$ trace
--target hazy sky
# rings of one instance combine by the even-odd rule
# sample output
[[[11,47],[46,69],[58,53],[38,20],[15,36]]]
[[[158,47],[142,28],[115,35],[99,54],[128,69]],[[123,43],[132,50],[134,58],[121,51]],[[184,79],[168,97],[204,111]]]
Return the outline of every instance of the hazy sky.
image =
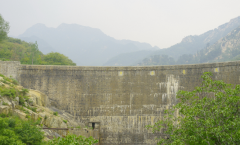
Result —
[[[81,25],[88,26],[101,29],[104,33],[117,39],[126,39],[149,43],[153,46],[157,46],[161,48],[165,48],[180,42],[185,37],[189,35],[198,35],[215,28],[227,22],[231,19],[240,16],[240,0],[0,0],[0,13],[10,24],[10,31],[9,35],[16,36],[22,33],[28,28],[37,23],[42,23],[49,27],[56,27],[62,23],[66,23],[70,24],[75,23]]]

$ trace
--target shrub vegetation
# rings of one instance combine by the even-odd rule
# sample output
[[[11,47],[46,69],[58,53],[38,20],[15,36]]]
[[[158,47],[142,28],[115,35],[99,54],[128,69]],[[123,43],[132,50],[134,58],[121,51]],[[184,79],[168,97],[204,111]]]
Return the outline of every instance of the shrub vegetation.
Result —
[[[159,121],[153,125],[148,125],[147,127],[152,129],[154,133],[155,132],[161,132],[165,137],[160,137],[158,144],[191,145],[210,145],[221,144],[228,145],[240,144],[240,85],[236,85],[234,88],[231,84],[227,84],[220,80],[215,81],[211,79],[211,73],[207,72],[202,75],[203,82],[201,86],[190,92],[188,91],[179,91],[177,95],[179,103],[171,109],[167,110],[165,116],[163,120]]]

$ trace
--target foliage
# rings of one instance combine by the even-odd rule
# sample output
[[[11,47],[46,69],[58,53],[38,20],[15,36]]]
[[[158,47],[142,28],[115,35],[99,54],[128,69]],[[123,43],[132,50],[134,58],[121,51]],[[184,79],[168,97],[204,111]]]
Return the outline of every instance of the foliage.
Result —
[[[58,116],[58,112],[53,112],[53,115]]]
[[[0,44],[0,60],[5,61],[20,61],[22,65],[23,64],[45,65],[77,65],[74,63],[67,57],[62,54],[58,53],[53,53],[53,52],[46,55],[45,55],[38,49],[38,45],[37,42],[33,43],[28,43],[19,39],[8,37],[7,39],[3,40]]]
[[[62,54],[58,53],[53,53],[53,52],[46,55],[45,55],[40,51],[39,51],[37,42],[33,43],[28,43],[15,38],[7,37],[7,34],[9,30],[9,23],[4,20],[0,14],[0,60],[5,61],[20,61],[22,65],[23,64],[27,64],[48,65],[77,65],[70,60],[70,59]],[[12,83],[16,85],[18,84],[16,80],[12,79]]]
[[[5,116],[6,115],[0,115],[0,116],[4,116],[4,117],[0,117],[0,144],[3,145],[7,145],[11,144],[16,145],[38,145],[42,143],[42,138],[43,140],[44,136],[43,132],[41,132],[40,128],[36,127],[36,122],[30,121],[26,121],[22,120],[17,117],[13,116],[4,118]]]
[[[18,85],[18,83],[14,78],[13,79],[11,75],[10,78],[3,76],[5,75],[0,74],[0,77],[4,78],[3,79],[2,83],[3,82],[8,84],[12,84],[11,83],[15,85]]]
[[[71,60],[67,57],[64,55],[57,52],[51,52],[44,56],[44,60],[43,64],[48,65],[71,65],[75,66],[76,64],[71,61],[73,60]]]
[[[19,92],[21,92],[24,97],[29,91],[30,90],[24,88]]]
[[[49,141],[49,145],[68,145],[66,144],[71,145],[91,145],[95,143],[98,143],[98,140],[96,140],[91,136],[88,138],[85,137],[80,135],[81,136],[72,135],[68,135],[64,138],[60,138],[60,137],[52,139],[54,140]]]
[[[21,95],[19,95],[19,105],[20,105],[24,106],[25,104],[24,103],[25,101],[23,96]]]
[[[5,21],[1,15],[0,13],[0,41],[1,41],[6,38],[9,31],[9,23]]]
[[[20,105],[24,105],[24,102],[27,101],[28,101],[28,96],[25,95],[30,91],[28,89],[24,89],[24,88],[21,90],[20,91],[14,87],[15,86],[10,83],[13,83],[14,79],[10,77],[10,78],[3,76],[5,75],[0,74],[0,77],[4,78],[3,79],[3,81],[1,82],[8,84],[10,84],[11,87],[0,86],[0,95],[5,96],[12,99],[16,98],[17,96],[19,97],[19,101]]]
[[[8,105],[8,103],[2,102],[2,105]]]
[[[67,123],[67,120],[63,120],[64,123]]]
[[[11,77],[10,78],[10,82],[14,84],[14,85],[18,85],[19,84],[17,80]]]
[[[34,112],[38,112],[36,110],[38,109],[35,107],[29,107],[31,111],[32,110]]]
[[[0,93],[2,96],[6,96],[11,98],[15,98],[16,96],[17,91],[15,89],[11,88],[0,88]]]
[[[153,132],[161,132],[165,134],[167,138],[160,138],[159,144],[187,144],[191,145],[202,144],[210,144],[208,145],[221,144],[240,144],[240,118],[239,114],[240,108],[240,85],[233,86],[225,83],[221,80],[213,81],[211,78],[212,73],[205,72],[202,77],[203,81],[201,87],[196,87],[192,92],[184,91],[179,91],[177,95],[179,103],[171,109],[167,110],[165,116],[163,120],[159,121],[153,125],[148,125],[147,128],[152,128]]]

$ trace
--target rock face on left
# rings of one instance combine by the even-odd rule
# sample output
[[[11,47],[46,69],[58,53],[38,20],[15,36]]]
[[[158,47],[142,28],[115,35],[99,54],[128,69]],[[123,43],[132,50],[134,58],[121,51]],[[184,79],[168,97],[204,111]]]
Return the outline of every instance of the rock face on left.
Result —
[[[92,136],[95,131],[85,127],[85,125],[74,120],[72,115],[54,108],[47,108],[48,101],[48,97],[40,91],[35,90],[31,90],[26,89],[19,85],[16,80],[12,77],[8,78],[0,74],[0,114],[11,114],[19,116],[21,119],[26,120],[31,119],[35,121],[40,120],[40,127],[57,128],[69,128],[69,130],[50,130],[44,129],[45,136],[45,140],[51,139],[55,136],[63,137],[70,133],[78,135],[82,135],[86,137]],[[94,138],[98,139],[98,133]]]

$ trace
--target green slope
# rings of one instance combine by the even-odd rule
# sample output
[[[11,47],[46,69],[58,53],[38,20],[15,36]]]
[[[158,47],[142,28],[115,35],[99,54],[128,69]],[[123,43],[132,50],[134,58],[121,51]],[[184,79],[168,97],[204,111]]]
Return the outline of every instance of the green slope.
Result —
[[[39,51],[37,43],[28,43],[19,39],[8,37],[8,38],[0,42],[0,60],[5,61],[20,61],[22,65],[23,64],[45,65],[77,65],[73,62],[67,57],[62,54],[55,52],[54,54],[53,52],[45,55],[40,51]]]

